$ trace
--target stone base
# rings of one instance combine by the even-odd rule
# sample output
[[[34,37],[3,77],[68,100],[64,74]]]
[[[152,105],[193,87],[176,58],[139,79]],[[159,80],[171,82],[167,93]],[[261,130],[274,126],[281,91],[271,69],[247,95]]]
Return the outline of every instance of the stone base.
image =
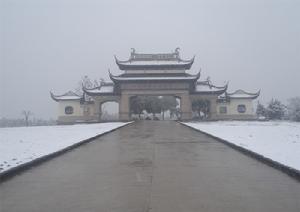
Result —
[[[84,123],[91,123],[98,122],[98,121],[97,117],[91,116],[87,117],[81,116],[59,116],[57,120],[57,124],[61,124],[61,125],[65,124],[69,124]]]
[[[181,120],[191,120],[192,118],[192,112],[182,112],[181,115]]]
[[[255,120],[257,119],[256,115],[246,114],[248,115],[242,115],[244,114],[238,115],[239,114],[233,115],[221,115],[219,114],[215,116],[213,120]]]
[[[119,113],[119,120],[122,121],[130,121],[130,114],[128,113],[126,113],[122,112],[124,113]]]

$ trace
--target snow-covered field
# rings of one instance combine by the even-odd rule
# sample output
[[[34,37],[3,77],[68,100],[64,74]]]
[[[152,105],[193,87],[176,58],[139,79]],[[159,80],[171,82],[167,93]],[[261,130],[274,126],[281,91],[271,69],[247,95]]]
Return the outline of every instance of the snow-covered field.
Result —
[[[124,125],[128,123],[115,122],[110,123],[85,124],[58,126],[23,127],[7,128],[0,128],[0,173],[22,164],[26,163],[35,159],[55,152],[65,148],[81,141],[109,131]]]
[[[257,153],[265,157],[298,170],[300,170],[300,123],[290,122],[257,122],[235,121],[218,121],[220,122],[183,123],[187,125],[205,132],[242,147]]]

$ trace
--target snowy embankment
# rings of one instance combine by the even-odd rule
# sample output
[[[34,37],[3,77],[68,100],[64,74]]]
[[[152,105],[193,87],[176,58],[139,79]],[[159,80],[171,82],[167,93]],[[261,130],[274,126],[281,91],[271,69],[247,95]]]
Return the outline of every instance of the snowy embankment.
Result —
[[[114,122],[112,123],[86,124],[55,126],[24,127],[6,128],[0,128],[0,173],[15,167],[26,163],[41,157],[45,156],[63,149],[85,140],[107,132],[127,124],[129,123]]]
[[[300,123],[290,122],[257,122],[235,121],[218,121],[220,122],[182,123],[184,124],[212,135],[249,150],[261,155],[272,160],[295,169],[300,170]]]

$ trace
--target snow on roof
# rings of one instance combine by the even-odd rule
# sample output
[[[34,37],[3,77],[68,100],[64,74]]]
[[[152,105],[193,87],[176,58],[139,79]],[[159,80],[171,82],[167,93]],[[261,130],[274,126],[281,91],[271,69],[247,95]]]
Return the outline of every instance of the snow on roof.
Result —
[[[231,93],[227,93],[227,97],[228,96],[231,98],[248,98],[253,99],[258,97],[260,93],[260,91],[259,91],[256,93],[250,93],[244,91],[244,90],[238,89],[240,90],[236,90],[236,91]]]
[[[199,92],[211,92],[223,90],[225,88],[219,88],[214,86],[210,86],[206,84],[197,84],[196,87],[196,91]]]
[[[117,80],[123,81],[134,80],[182,80],[191,79],[195,79],[195,76],[179,77],[166,77],[168,76],[164,77],[120,77],[114,76],[113,78]]]
[[[52,99],[56,100],[54,101],[67,100],[79,100],[83,97],[79,95],[72,91],[68,91],[68,92],[62,95],[55,95],[51,92],[50,92]]]
[[[222,87],[218,87],[211,84],[207,81],[202,81],[204,82],[197,82],[195,90],[197,92],[221,92],[226,90],[227,89],[227,85],[226,85]]]
[[[136,75],[123,75],[115,76],[110,73],[110,76],[111,80],[115,81],[145,81],[149,80],[153,81],[158,80],[168,80],[166,81],[173,80],[197,80],[200,76],[200,71],[199,73],[195,75],[183,74],[158,74],[150,75],[152,74]]]
[[[59,97],[56,97],[56,99],[61,100],[80,100],[81,98],[82,97],[74,96],[63,96]]]
[[[176,48],[174,52],[170,53],[148,54],[140,53],[136,53],[134,48],[132,51],[129,59],[127,60],[119,60],[115,55],[115,59],[117,64],[120,68],[122,70],[124,70],[130,68],[144,67],[145,68],[165,66],[165,68],[171,66],[171,67],[184,68],[190,68],[194,61],[194,56],[192,59],[188,60],[182,60],[180,57],[179,52],[179,48]]]
[[[108,94],[113,95],[114,93],[114,84],[111,82],[106,82],[102,83],[100,86],[93,88],[85,88],[83,87],[84,92],[89,95],[91,96],[99,94]]]
[[[147,65],[181,65],[188,64],[192,61],[188,61],[172,60],[149,60],[147,61],[118,61],[118,63],[123,64],[134,66]]]

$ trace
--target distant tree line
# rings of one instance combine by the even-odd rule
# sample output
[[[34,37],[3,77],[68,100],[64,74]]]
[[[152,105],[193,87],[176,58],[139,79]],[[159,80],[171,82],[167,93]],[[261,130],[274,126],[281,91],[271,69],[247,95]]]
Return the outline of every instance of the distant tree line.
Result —
[[[24,118],[18,118],[14,119],[8,118],[0,118],[0,128],[5,127],[14,127],[31,126],[43,126],[56,125],[56,121],[52,119],[48,120],[32,118],[29,118],[27,122],[26,122]]]
[[[262,105],[264,104],[258,103],[256,111],[256,114],[260,117],[264,117],[269,120],[281,120],[283,119],[295,121],[300,121],[300,97],[296,97],[288,100],[288,104],[286,105],[285,105],[278,100],[276,99],[272,99],[266,106]]]
[[[8,118],[0,118],[0,128],[5,127],[14,127],[31,126],[42,126],[55,125],[56,123],[56,121],[52,119],[47,120],[36,118],[33,117],[33,113],[31,111],[27,110],[24,110],[21,112],[22,118],[14,118],[16,119]]]

